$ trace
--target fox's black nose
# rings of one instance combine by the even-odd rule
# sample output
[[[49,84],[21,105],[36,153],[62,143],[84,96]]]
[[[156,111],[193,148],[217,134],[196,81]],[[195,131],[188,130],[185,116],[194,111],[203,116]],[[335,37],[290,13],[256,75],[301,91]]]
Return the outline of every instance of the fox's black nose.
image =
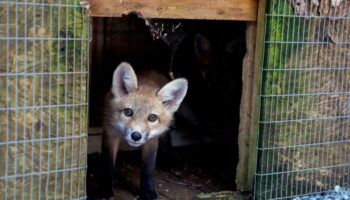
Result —
[[[142,135],[138,132],[134,132],[131,134],[131,138],[135,141],[139,141],[142,137]]]

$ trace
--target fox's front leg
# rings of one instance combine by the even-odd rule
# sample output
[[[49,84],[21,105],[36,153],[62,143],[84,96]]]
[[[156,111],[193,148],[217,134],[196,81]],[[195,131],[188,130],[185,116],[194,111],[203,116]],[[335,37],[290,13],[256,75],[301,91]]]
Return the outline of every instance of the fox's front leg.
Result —
[[[158,143],[159,139],[158,138],[154,138],[150,140],[142,147],[142,157],[141,178],[141,192],[140,199],[143,200],[152,200],[157,199],[157,195],[155,189],[155,180],[154,176],[155,170],[156,160],[158,147]]]
[[[113,187],[115,171],[116,160],[119,147],[120,139],[120,137],[114,136],[110,136],[105,134],[103,137],[102,156],[102,163],[101,161],[102,166],[101,168],[102,170],[100,184],[100,197],[103,198],[108,198],[113,197]]]

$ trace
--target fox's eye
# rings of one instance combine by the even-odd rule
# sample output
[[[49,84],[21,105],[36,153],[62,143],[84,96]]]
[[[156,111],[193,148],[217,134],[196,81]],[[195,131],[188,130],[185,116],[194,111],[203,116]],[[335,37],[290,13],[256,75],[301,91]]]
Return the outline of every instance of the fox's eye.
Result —
[[[124,115],[130,117],[134,114],[133,113],[132,109],[128,108],[125,108],[124,111]]]
[[[157,115],[153,114],[150,114],[148,117],[148,121],[153,122],[155,122],[157,119]]]

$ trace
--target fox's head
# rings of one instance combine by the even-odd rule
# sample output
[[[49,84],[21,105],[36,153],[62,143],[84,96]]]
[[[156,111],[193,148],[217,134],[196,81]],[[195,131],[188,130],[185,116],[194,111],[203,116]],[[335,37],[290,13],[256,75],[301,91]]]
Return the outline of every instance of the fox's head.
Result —
[[[114,128],[118,134],[122,134],[122,136],[130,146],[136,147],[140,146],[152,138],[159,136],[168,129],[173,117],[173,115],[178,109],[186,94],[188,86],[188,83],[186,79],[176,79],[168,83],[161,87],[150,81],[145,80],[139,81],[138,80],[134,71],[130,64],[123,62],[115,69],[113,76],[112,91],[113,97],[110,103],[110,110],[108,111],[110,120],[108,121],[110,127]]]
[[[218,70],[221,76],[224,75],[230,76],[230,74],[226,74],[227,70],[232,70],[239,62],[238,58],[240,58],[243,52],[243,43],[241,39],[234,39],[226,43],[220,45],[212,46],[212,42],[206,37],[198,33],[194,39],[194,51],[197,63],[198,63],[199,70],[203,78],[209,82],[214,80],[218,75],[212,73]]]

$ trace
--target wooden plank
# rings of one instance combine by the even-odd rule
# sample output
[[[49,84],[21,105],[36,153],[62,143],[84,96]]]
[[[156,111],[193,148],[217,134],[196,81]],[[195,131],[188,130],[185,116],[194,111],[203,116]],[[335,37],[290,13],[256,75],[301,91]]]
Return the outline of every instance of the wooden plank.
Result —
[[[89,0],[89,6],[90,16],[97,17],[119,17],[124,14],[127,14],[131,12],[135,12],[139,13],[146,18],[159,18],[182,19],[204,19],[227,20],[233,20],[256,21],[257,12],[257,0],[176,0],[178,1],[170,0]]]
[[[256,22],[248,22],[246,32],[246,54],[243,60],[242,79],[242,93],[240,109],[240,120],[238,140],[239,150],[239,161],[237,166],[236,175],[236,180],[237,190],[242,191],[249,191],[250,187],[248,181],[248,173],[247,169],[249,164],[250,150],[249,152],[250,144],[251,121],[252,111],[253,90],[254,78],[254,73],[255,65],[254,67],[256,30],[257,25]]]
[[[249,157],[248,168],[247,187],[250,187],[250,191],[253,191],[256,168],[258,156],[256,147],[257,149],[259,131],[260,105],[260,94],[261,74],[261,70],[263,54],[264,44],[265,18],[266,0],[259,0],[258,8],[257,26],[256,35],[255,58],[254,57],[255,62],[254,67],[254,79],[252,91],[252,100],[251,127],[249,135],[250,135]]]

